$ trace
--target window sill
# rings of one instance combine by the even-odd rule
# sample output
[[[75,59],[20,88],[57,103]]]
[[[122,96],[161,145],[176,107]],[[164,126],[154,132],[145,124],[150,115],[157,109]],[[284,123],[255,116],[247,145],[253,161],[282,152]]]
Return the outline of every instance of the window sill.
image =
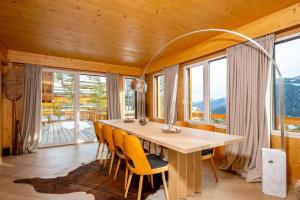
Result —
[[[296,138],[300,139],[300,132],[295,132],[285,131],[285,137],[292,138]],[[271,135],[281,136],[279,135],[281,135],[280,130],[272,130]]]
[[[193,125],[206,124],[214,125],[216,128],[227,129],[227,125],[221,124],[217,124],[205,123],[204,121],[192,120],[185,120],[185,122],[187,122]]]

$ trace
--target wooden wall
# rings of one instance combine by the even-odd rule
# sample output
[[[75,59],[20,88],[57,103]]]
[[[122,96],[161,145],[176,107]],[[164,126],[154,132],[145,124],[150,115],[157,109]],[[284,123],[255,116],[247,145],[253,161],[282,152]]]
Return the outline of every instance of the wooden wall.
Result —
[[[3,64],[7,63],[6,62],[6,50],[4,46],[0,43],[0,163],[2,159],[2,154],[3,132],[2,128],[3,120],[2,122],[3,117],[2,110],[2,95],[3,97],[2,90],[2,80]]]
[[[3,148],[9,147],[10,148],[10,152],[12,152],[12,147],[14,136],[12,132],[12,101],[6,98],[5,94],[3,92],[2,99],[2,103],[1,107],[2,113],[2,120],[3,142]],[[4,74],[15,65],[16,68],[19,74],[22,75],[24,74],[24,66],[23,64],[9,63],[7,64],[9,65],[3,66],[3,74]],[[17,101],[16,106],[16,120],[20,120],[20,126],[22,122],[23,106],[23,97]],[[24,76],[21,77],[24,78]]]
[[[300,179],[300,138],[293,138],[285,137],[285,148],[287,156],[287,173],[289,182],[294,183],[299,179]],[[272,135],[271,140],[271,147],[279,149],[280,147],[280,137],[276,135]]]

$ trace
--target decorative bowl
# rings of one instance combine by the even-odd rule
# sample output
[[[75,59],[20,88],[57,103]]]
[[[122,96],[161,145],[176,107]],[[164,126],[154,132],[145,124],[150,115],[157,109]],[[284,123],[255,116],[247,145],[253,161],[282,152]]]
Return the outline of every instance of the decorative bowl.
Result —
[[[125,123],[133,123],[135,120],[131,118],[126,118],[122,121]]]
[[[148,122],[147,118],[143,118],[145,119],[140,119],[139,121],[140,125],[146,125]]]
[[[180,133],[181,132],[181,128],[179,127],[172,126],[170,125],[166,125],[168,126],[164,126],[162,129],[163,133]]]

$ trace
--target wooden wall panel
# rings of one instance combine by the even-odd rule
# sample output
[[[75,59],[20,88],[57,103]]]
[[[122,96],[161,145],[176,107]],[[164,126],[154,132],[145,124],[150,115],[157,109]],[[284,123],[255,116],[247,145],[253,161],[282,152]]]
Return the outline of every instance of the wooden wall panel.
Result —
[[[3,95],[2,84],[3,66],[7,61],[7,51],[4,45],[0,42],[0,162],[1,164],[2,156],[3,138],[3,116],[2,101]]]
[[[285,148],[287,156],[287,170],[289,182],[295,183],[299,178],[300,180],[300,147],[299,149],[300,142],[300,138],[292,138],[286,137],[285,140]],[[272,147],[275,148],[279,149],[280,147],[280,137],[278,136],[272,135],[271,142]]]
[[[3,140],[3,148],[8,147],[10,148],[12,153],[13,136],[12,129],[12,101],[6,98],[5,94],[3,94],[2,97],[2,120]],[[20,120],[20,125],[22,124],[23,106],[23,97],[17,101],[16,106],[16,120]],[[20,74],[24,74],[24,66],[23,64],[19,64],[9,63],[9,66],[4,66],[3,71],[3,73],[7,72],[12,66],[13,65],[17,65],[16,67],[18,71]]]

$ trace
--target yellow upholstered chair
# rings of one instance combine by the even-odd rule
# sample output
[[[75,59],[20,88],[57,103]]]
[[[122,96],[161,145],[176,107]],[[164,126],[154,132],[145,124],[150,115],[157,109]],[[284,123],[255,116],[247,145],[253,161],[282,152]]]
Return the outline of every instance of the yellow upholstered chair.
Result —
[[[208,149],[202,150],[202,160],[208,160],[208,159],[210,160],[214,175],[216,182],[218,182],[218,179],[215,166],[213,158],[214,158],[215,148],[211,148],[213,149]],[[216,131],[216,127],[212,125],[206,124],[199,124],[201,125],[197,125],[196,128],[199,129],[209,131],[215,132]]]
[[[113,139],[113,130],[111,126],[107,125],[102,125],[103,135],[104,140],[107,146],[108,150],[106,157],[105,164],[104,162],[104,167],[105,169],[108,158],[109,154],[110,154],[111,161],[110,162],[109,174],[110,176],[113,165],[115,153],[115,147]]]
[[[115,172],[114,179],[115,180],[118,174],[119,169],[122,158],[124,160],[126,160],[126,158],[124,154],[124,144],[123,146],[124,140],[124,136],[128,135],[127,134],[126,132],[120,129],[115,129],[113,132],[113,138],[115,146],[115,151],[119,159],[118,160],[117,167]],[[126,188],[126,184],[128,175],[127,165],[126,167],[125,180],[124,188]]]
[[[141,196],[144,175],[151,176],[151,183],[153,186],[153,180],[152,175],[160,173],[162,176],[163,185],[166,199],[169,200],[166,180],[165,177],[165,172],[168,171],[168,163],[160,158],[159,156],[153,155],[148,155],[146,156],[144,152],[141,144],[138,138],[134,136],[130,135],[126,135],[124,138],[124,151],[126,158],[127,167],[130,172],[129,175],[125,193],[125,199],[127,196],[130,185],[133,173],[140,176],[139,182],[138,197],[137,199],[140,200]]]
[[[102,146],[100,156],[100,166],[102,163],[102,158],[105,146],[105,142],[103,137],[102,128],[102,124],[99,122],[94,122],[94,127],[98,143],[98,146],[96,156],[96,160],[98,157],[99,151],[100,149],[101,144]]]
[[[189,127],[189,123],[184,121],[176,121],[175,124],[176,126]]]

